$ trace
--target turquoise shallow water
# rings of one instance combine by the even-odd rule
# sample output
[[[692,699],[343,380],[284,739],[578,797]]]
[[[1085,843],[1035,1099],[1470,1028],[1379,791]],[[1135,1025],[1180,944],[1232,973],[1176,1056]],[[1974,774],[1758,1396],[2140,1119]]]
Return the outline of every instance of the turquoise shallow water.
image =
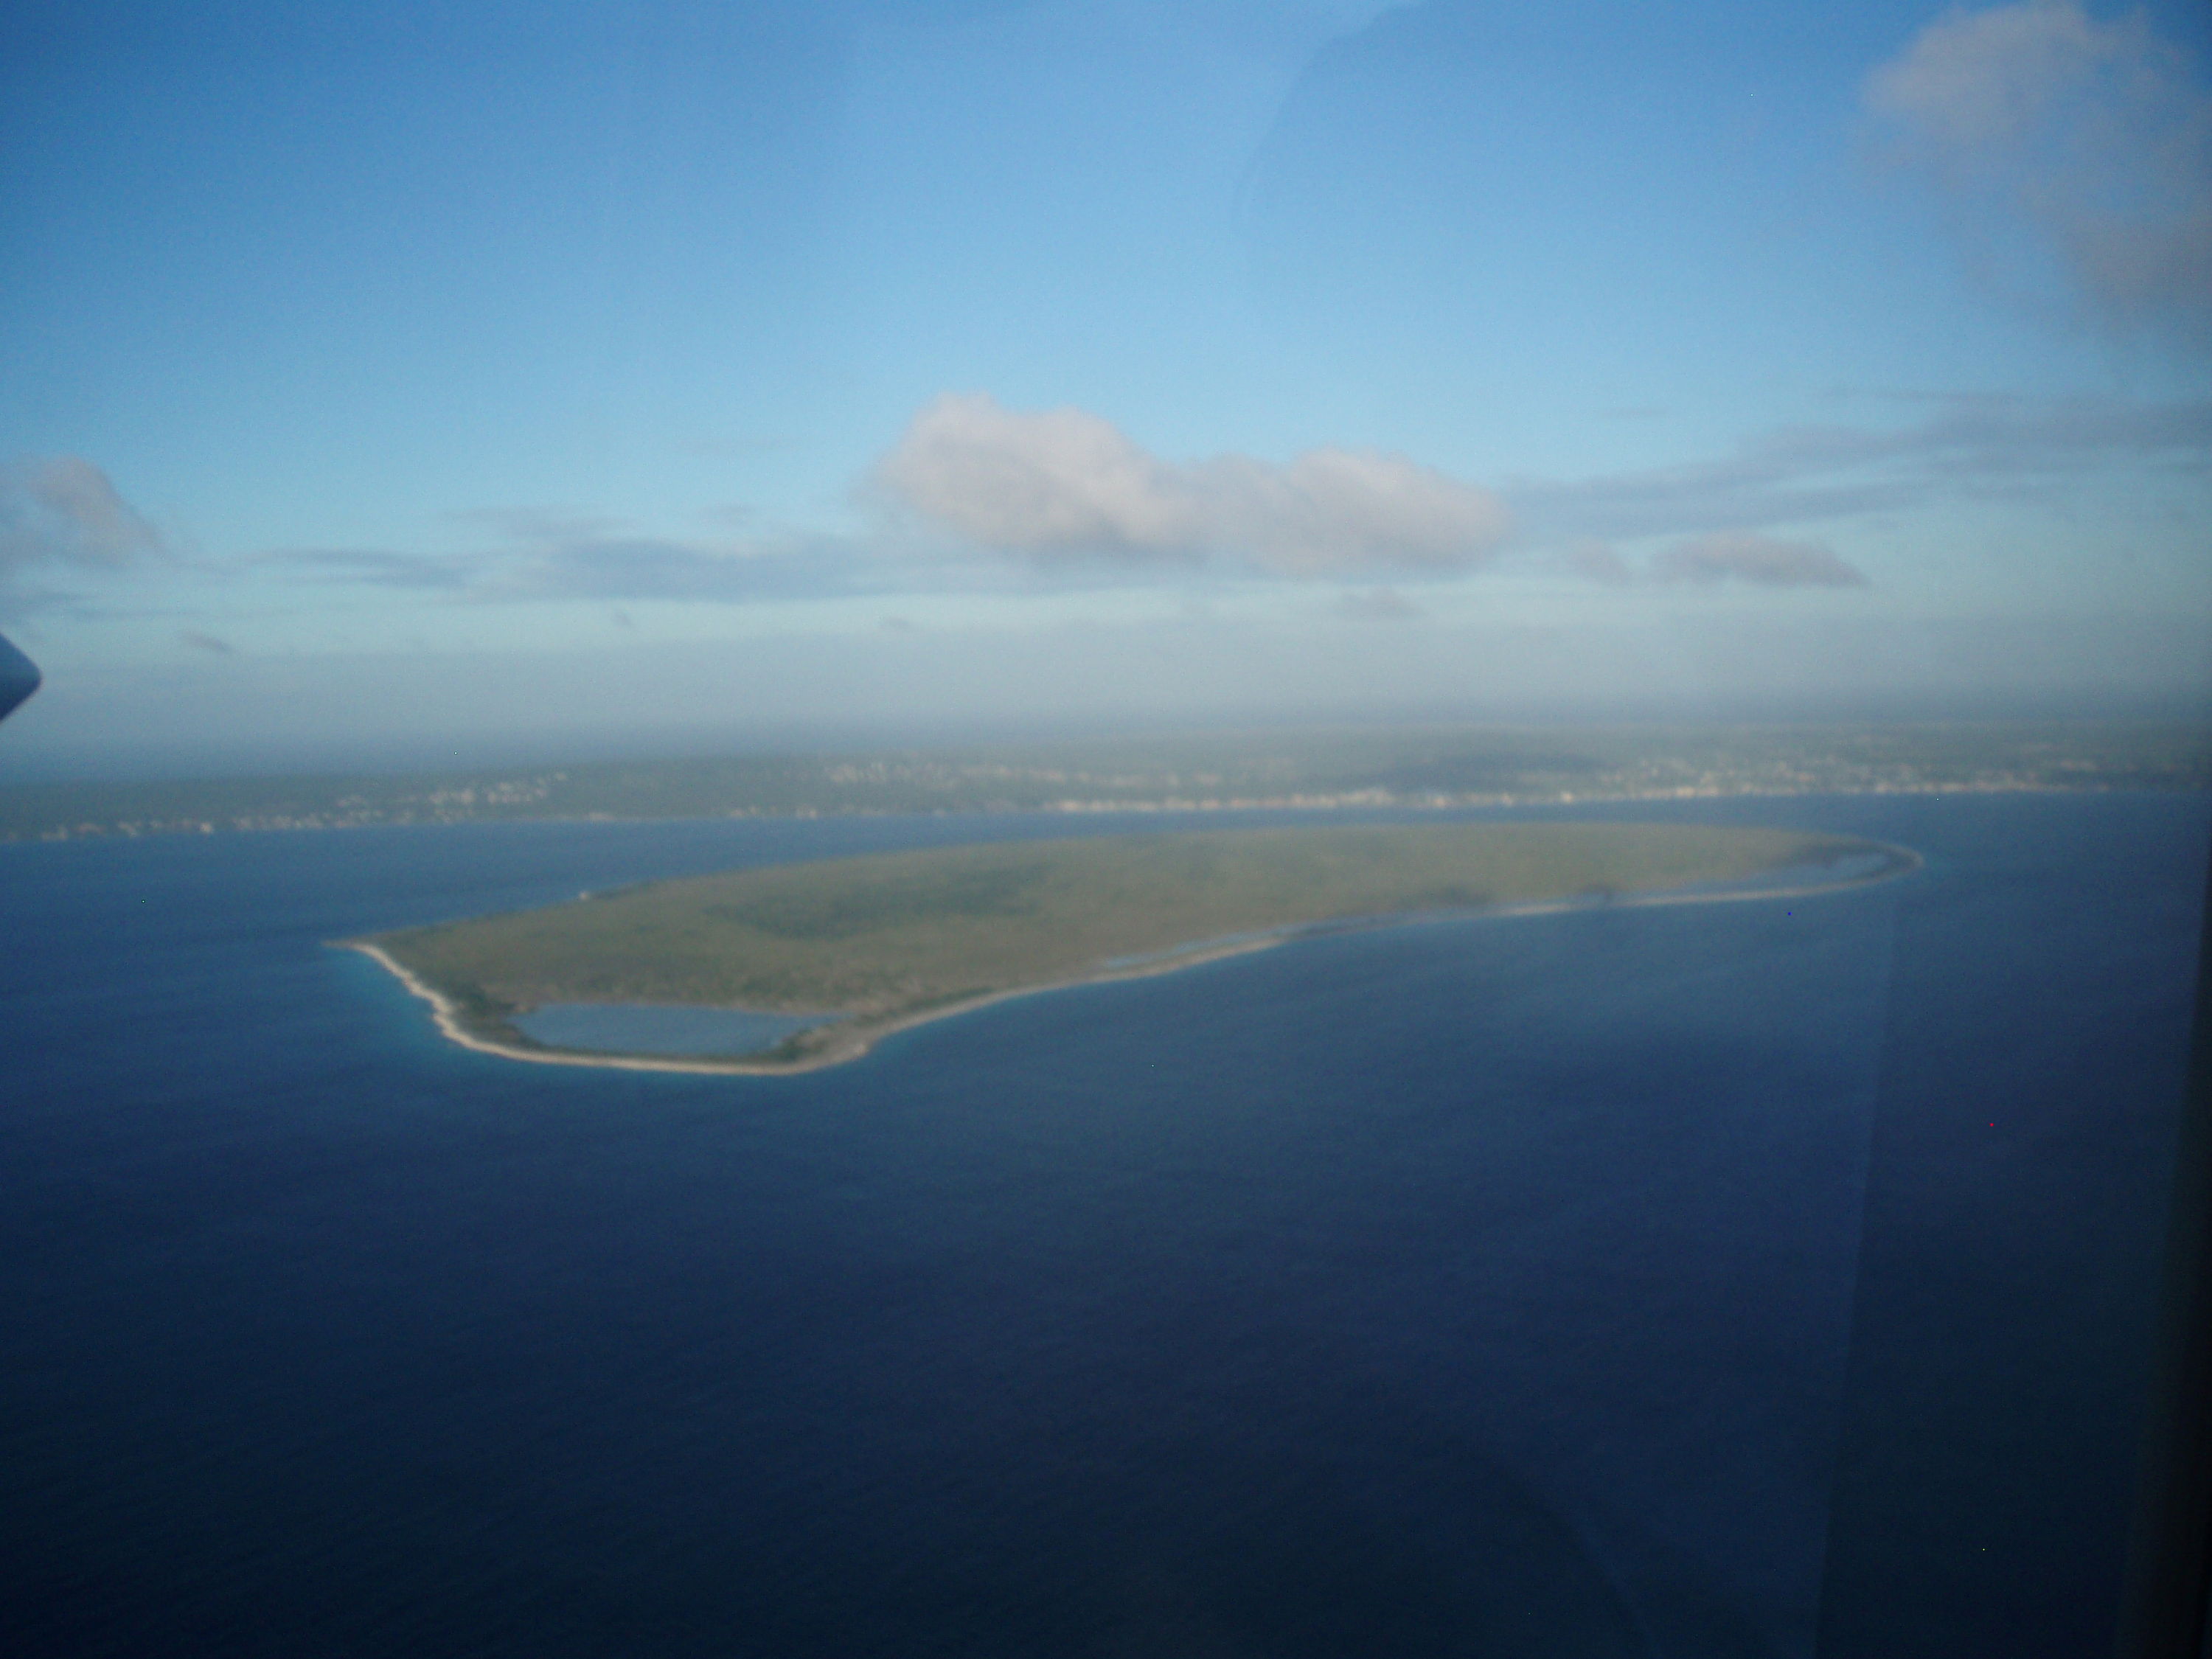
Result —
[[[2190,797],[1735,801],[1575,813],[1843,830],[1927,854],[1910,877],[1804,899],[1453,919],[1312,939],[1170,974],[1021,999],[894,1035],[860,1061],[797,1077],[698,1077],[515,1064],[449,1044],[391,975],[326,941],[730,866],[1101,826],[1044,818],[489,827],[0,848],[0,1290],[10,1342],[0,1379],[0,1582],[15,1652],[48,1654],[1441,1655],[1717,1657],[2099,1651],[2116,1590],[2172,1110],[2182,1072],[2209,803]]]

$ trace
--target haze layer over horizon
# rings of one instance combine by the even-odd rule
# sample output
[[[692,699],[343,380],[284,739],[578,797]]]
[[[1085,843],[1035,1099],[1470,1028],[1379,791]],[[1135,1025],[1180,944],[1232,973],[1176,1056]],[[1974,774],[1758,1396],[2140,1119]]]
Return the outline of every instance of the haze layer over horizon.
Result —
[[[2212,26],[2199,6],[2075,4],[1634,5],[1001,0],[490,10],[38,4],[0,22],[10,372],[0,393],[0,623],[46,671],[47,688],[0,732],[0,778],[602,754],[732,743],[1310,720],[2202,710],[2212,684]]]

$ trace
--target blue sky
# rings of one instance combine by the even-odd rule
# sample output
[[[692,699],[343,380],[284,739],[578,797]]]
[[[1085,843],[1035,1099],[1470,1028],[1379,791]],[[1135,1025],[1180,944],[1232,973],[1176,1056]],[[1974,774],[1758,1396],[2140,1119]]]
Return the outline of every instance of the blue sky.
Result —
[[[5,729],[0,776],[378,757],[428,760],[854,734],[1289,718],[2001,703],[2201,696],[2212,676],[2212,44],[2201,6],[1354,3],[847,3],[805,6],[15,6],[0,28],[0,626],[42,662],[49,684]]]

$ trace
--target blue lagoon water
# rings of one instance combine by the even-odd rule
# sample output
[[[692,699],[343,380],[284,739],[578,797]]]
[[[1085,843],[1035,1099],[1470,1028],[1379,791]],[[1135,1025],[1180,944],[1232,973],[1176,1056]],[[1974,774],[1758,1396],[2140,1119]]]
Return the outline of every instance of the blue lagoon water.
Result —
[[[0,1270],[9,1359],[0,1376],[0,1587],[21,1653],[1685,1655],[2092,1653],[2115,1601],[2211,809],[2201,798],[2110,795],[1695,803],[1580,812],[1848,830],[1917,848],[1929,864],[1903,879],[1807,898],[1446,921],[1317,938],[1165,975],[1022,999],[896,1035],[854,1065],[777,1079],[525,1066],[451,1046],[388,975],[326,940],[657,877],[960,839],[1099,831],[1053,818],[501,826],[0,847]]]
[[[764,1050],[834,1016],[781,1015],[747,1010],[677,1005],[566,1003],[545,1005],[517,1017],[512,1023],[527,1036],[550,1046],[589,1051],[678,1056],[744,1055]]]

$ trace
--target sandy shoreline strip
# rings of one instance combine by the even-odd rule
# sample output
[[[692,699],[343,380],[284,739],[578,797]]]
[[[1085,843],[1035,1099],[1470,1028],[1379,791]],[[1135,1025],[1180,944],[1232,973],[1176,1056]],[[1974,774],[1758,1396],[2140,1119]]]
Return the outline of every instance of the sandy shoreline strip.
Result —
[[[1158,961],[1036,985],[1014,988],[842,1030],[833,1026],[823,1028],[831,1039],[818,1051],[797,1060],[774,1062],[743,1058],[698,1058],[614,1054],[599,1054],[580,1050],[524,1048],[499,1042],[468,1030],[451,999],[418,978],[380,947],[362,940],[336,941],[337,947],[362,951],[391,972],[413,994],[431,1005],[439,1031],[461,1047],[507,1058],[539,1063],[673,1073],[782,1076],[822,1069],[861,1057],[880,1039],[896,1032],[1018,998],[1113,981],[1148,977],[1240,954],[1270,948],[1297,935],[1287,932],[1212,948],[1199,947]]]
[[[1279,930],[1211,945],[1203,942],[1140,963],[1044,983],[1015,988],[844,1030],[824,1028],[830,1040],[819,1050],[795,1061],[774,1062],[751,1059],[658,1056],[524,1047],[490,1039],[468,1029],[453,1000],[422,981],[374,943],[361,939],[333,941],[337,947],[361,951],[393,975],[409,993],[430,1005],[439,1032],[462,1048],[511,1060],[542,1064],[694,1074],[786,1076],[819,1070],[860,1058],[884,1036],[1012,1000],[1088,985],[1156,976],[1206,963],[1267,949],[1324,931],[1350,931],[1419,921],[1532,916],[1594,908],[1589,900],[1571,897],[1480,909],[1418,913],[1288,925]],[[1712,903],[1820,896],[1896,878],[1923,868],[1924,859],[1909,848],[1870,842],[1897,861],[1869,875],[1790,886],[1717,893],[1663,891],[1605,899],[1610,908]]]

